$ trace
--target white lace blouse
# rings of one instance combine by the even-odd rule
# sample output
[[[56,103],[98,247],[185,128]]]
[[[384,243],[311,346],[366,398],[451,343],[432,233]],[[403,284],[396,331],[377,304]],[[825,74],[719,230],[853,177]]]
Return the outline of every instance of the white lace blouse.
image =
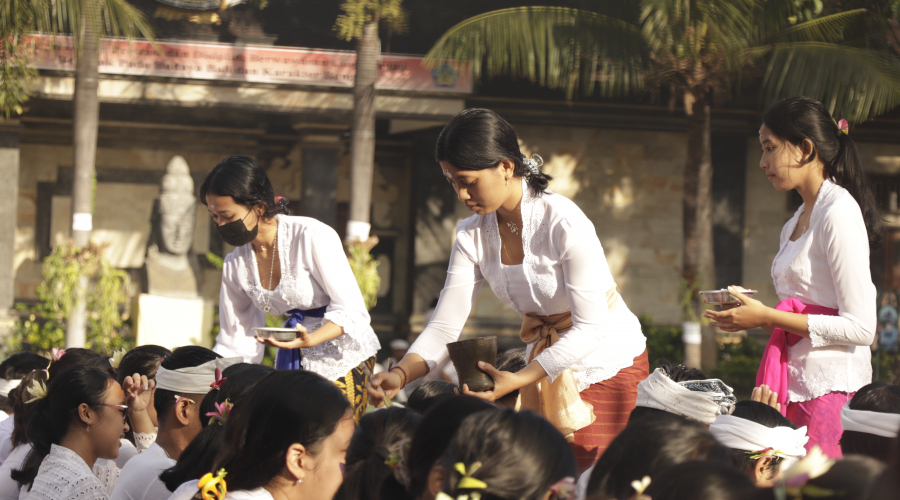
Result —
[[[876,328],[876,290],[871,278],[867,232],[860,208],[850,193],[830,180],[826,180],[820,188],[807,231],[794,242],[790,238],[804,209],[803,205],[784,226],[780,237],[780,249],[773,262],[772,275],[778,297],[783,300],[793,298],[806,304],[822,306],[838,310],[839,316],[808,315],[809,338],[804,338],[789,349],[789,402],[803,402],[834,392],[853,392],[871,382],[872,375],[870,346],[874,339]]]
[[[536,357],[551,381],[567,368],[572,368],[580,390],[614,376],[621,369],[632,365],[634,358],[644,351],[646,343],[638,320],[620,297],[616,309],[608,311],[606,294],[615,284],[593,224],[571,200],[552,192],[535,197],[528,184],[523,181],[522,224],[521,232],[525,257],[522,266],[505,266],[500,261],[501,243],[495,213],[473,216],[458,223],[456,242],[451,253],[447,278],[432,319],[408,351],[422,356],[431,370],[446,354],[446,343],[457,341],[483,281],[487,280],[496,296],[519,314],[550,315],[572,311],[573,327],[560,335],[560,341]],[[532,344],[527,347],[526,356],[530,355]]]
[[[256,341],[252,328],[264,326],[265,318],[264,308],[268,300],[271,307],[270,314],[283,315],[293,309],[308,310],[327,306],[324,318],[307,317],[302,324],[312,333],[329,320],[343,328],[343,334],[334,339],[303,350],[302,367],[333,381],[345,376],[349,370],[376,354],[381,345],[370,325],[370,317],[337,233],[327,225],[312,218],[277,215],[277,241],[282,277],[274,292],[261,287],[257,262],[251,243],[238,247],[225,258],[219,309],[221,328],[214,351],[224,356],[242,356],[246,362],[258,363],[263,359],[264,347]]]
[[[92,469],[77,453],[62,446],[53,444],[50,451],[41,463],[38,473],[30,489],[22,489],[19,498],[23,500],[108,500],[109,496],[116,484],[120,470],[113,465],[99,465],[100,461]]]

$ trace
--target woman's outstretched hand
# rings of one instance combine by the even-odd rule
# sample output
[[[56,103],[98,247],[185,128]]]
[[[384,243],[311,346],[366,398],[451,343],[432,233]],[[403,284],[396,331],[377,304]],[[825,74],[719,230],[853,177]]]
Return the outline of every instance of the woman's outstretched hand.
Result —
[[[729,287],[728,291],[740,301],[740,305],[726,310],[721,311],[707,310],[703,316],[714,321],[709,324],[727,332],[736,332],[764,326],[768,323],[768,319],[771,309],[759,301],[751,298],[743,294],[735,287]]]
[[[482,361],[478,363],[478,367],[489,375],[494,380],[494,386],[492,390],[477,392],[469,390],[465,383],[461,388],[454,389],[456,393],[475,397],[492,402],[522,387],[516,373],[501,371],[492,366],[491,364]]]
[[[402,378],[399,374],[392,372],[381,372],[373,376],[369,381],[367,387],[371,404],[376,407],[381,407],[385,395],[389,398],[393,399],[400,390],[402,382]]]
[[[298,323],[295,327],[298,333],[296,338],[294,340],[286,341],[280,341],[270,338],[263,338],[258,335],[257,334],[256,339],[259,343],[284,349],[292,349],[313,347],[311,346],[315,345],[310,342],[311,336],[308,331],[303,325]]]

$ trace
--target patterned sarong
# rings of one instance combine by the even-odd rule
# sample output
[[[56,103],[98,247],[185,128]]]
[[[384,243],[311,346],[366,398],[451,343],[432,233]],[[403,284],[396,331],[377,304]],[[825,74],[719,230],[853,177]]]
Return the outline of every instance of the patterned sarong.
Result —
[[[365,414],[368,403],[368,393],[367,389],[368,377],[363,367],[368,367],[370,372],[374,369],[375,357],[371,357],[356,367],[352,369],[341,379],[334,381],[335,385],[342,391],[350,402],[355,422],[358,424],[360,418]]]

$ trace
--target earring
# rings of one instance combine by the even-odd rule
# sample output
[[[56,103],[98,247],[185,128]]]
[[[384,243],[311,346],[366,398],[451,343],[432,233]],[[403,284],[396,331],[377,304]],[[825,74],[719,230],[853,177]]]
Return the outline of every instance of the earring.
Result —
[[[91,427],[88,423],[87,428],[87,432],[90,432]]]
[[[506,184],[508,187],[509,182],[509,178],[506,178]]]

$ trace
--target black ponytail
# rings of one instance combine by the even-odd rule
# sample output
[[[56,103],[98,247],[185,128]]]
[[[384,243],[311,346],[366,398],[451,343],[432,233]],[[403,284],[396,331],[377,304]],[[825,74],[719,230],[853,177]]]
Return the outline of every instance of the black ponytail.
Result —
[[[98,413],[102,408],[102,402],[110,381],[116,381],[110,374],[99,368],[81,365],[68,368],[62,376],[52,377],[47,388],[47,396],[31,403],[33,407],[29,416],[27,435],[32,447],[21,468],[11,472],[11,478],[16,481],[20,487],[31,486],[45,457],[50,453],[51,445],[58,444],[67,433],[75,420],[79,419],[76,411],[81,404],[86,404]]]
[[[222,159],[206,177],[200,187],[199,193],[201,202],[206,205],[206,195],[210,193],[219,196],[231,196],[236,203],[251,209],[261,203],[266,207],[263,217],[267,219],[271,218],[278,214],[290,215],[287,198],[276,197],[273,187],[265,171],[256,161],[249,157],[239,156],[230,156]]]
[[[825,166],[825,175],[850,193],[860,207],[867,231],[870,249],[874,250],[880,247],[883,238],[880,215],[870,183],[863,169],[862,162],[856,147],[849,135],[842,131],[825,107],[820,102],[807,97],[797,96],[782,100],[770,107],[763,116],[763,122],[777,137],[798,146],[807,138],[813,143],[814,149],[807,162],[812,162],[818,155]]]
[[[488,109],[475,108],[461,111],[446,124],[437,141],[435,152],[436,161],[447,161],[457,169],[466,170],[482,170],[490,168],[496,168],[501,161],[510,159],[515,165],[514,176],[525,178],[536,196],[546,191],[552,177],[540,171],[535,172],[524,163],[525,158],[519,147],[517,135],[512,126],[495,112]]]

